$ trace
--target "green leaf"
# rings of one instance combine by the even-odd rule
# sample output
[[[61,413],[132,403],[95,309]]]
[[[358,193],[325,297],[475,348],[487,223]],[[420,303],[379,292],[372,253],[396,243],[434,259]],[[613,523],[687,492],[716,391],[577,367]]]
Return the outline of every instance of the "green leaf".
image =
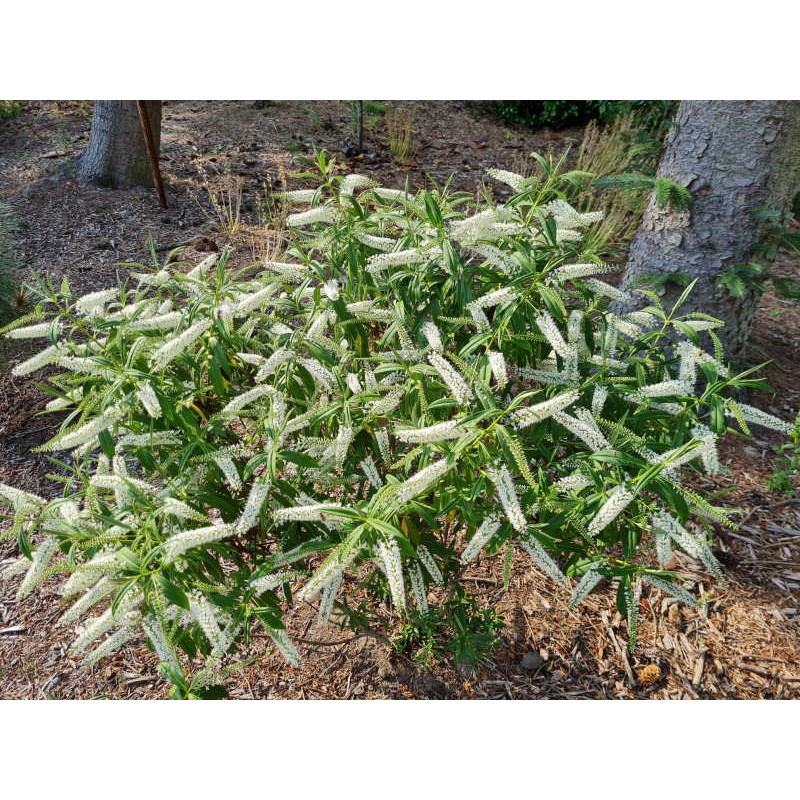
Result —
[[[135,554],[130,548],[125,546],[118,549],[116,555],[118,560],[119,560],[126,570],[136,573],[140,573],[142,565],[140,557]],[[112,517],[110,521],[114,524],[118,522]]]
[[[330,350],[317,342],[305,340],[304,344],[308,351],[323,364],[332,365],[337,365],[340,359]]]
[[[188,628],[180,630],[174,639],[175,645],[182,650],[190,659],[194,659],[196,657],[198,650],[197,645],[192,634],[191,629]]]
[[[427,190],[423,193],[423,202],[428,218],[433,225],[438,227],[441,226],[443,221],[441,209],[435,198],[431,192]]]
[[[217,700],[228,699],[229,695],[226,689],[220,685],[209,685],[191,689],[190,695],[201,700]]]
[[[687,208],[691,205],[692,199],[691,192],[685,187],[667,178],[657,178],[654,183],[655,197],[656,204],[661,208],[665,208],[670,207],[677,210],[682,210]]]
[[[285,460],[302,467],[313,468],[319,468],[319,463],[314,459],[303,453],[291,451],[281,451],[278,455]]]
[[[772,283],[776,294],[782,298],[800,301],[800,281],[789,277],[772,277]]]
[[[671,324],[672,324],[674,328],[686,336],[695,346],[700,347],[700,342],[699,333],[689,324],[681,320],[673,320]]]
[[[602,176],[596,179],[592,183],[592,187],[599,190],[605,190],[612,189],[625,191],[638,190],[651,190],[655,184],[655,180],[653,177],[639,173],[618,173],[612,175]]]
[[[534,159],[539,165],[542,169],[546,177],[550,177],[552,170],[550,165],[548,161],[542,156],[536,152],[530,153],[530,157]]]
[[[259,467],[268,462],[272,456],[271,452],[267,453],[260,453],[249,460],[242,470],[242,480],[245,484],[253,475],[257,471]]]
[[[662,499],[668,508],[672,509],[679,520],[686,520],[689,514],[689,508],[684,498],[678,490],[670,483],[662,478],[653,479],[650,490]]]
[[[557,224],[554,217],[546,215],[541,217],[543,232],[552,246],[557,246]]]
[[[226,383],[223,377],[219,364],[215,359],[209,363],[209,375],[213,388],[219,397],[224,397],[228,394]]]
[[[566,309],[563,301],[559,295],[551,288],[542,284],[536,284],[536,290],[547,308],[557,321],[563,320],[567,315]]]
[[[184,695],[188,694],[189,688],[186,679],[179,669],[168,662],[162,661],[157,664],[156,670],[162,675],[179,690]],[[181,699],[179,696],[177,699]]]
[[[23,526],[21,524],[17,530],[17,540],[18,548],[21,554],[22,555],[29,560],[33,560],[33,555],[29,539]]]
[[[186,610],[190,609],[188,598],[184,591],[174,584],[169,581],[163,574],[159,573],[156,577],[156,583],[163,596],[171,603]]]
[[[724,433],[727,429],[727,425],[725,417],[725,408],[723,400],[718,396],[714,395],[709,399],[710,409],[710,426],[713,432],[719,435]]]
[[[264,626],[268,628],[281,630],[285,629],[285,624],[282,619],[280,610],[267,606],[263,606],[252,609],[254,615],[261,621]]]
[[[689,295],[693,289],[697,282],[697,279],[694,279],[686,286],[681,295],[676,302],[673,307],[671,313],[674,314],[683,304],[687,300]]]
[[[105,455],[109,458],[113,458],[115,451],[115,443],[108,430],[109,429],[103,429],[98,435],[98,440]]]
[[[134,577],[126,581],[118,591],[112,603],[111,608],[112,616],[115,616],[121,602],[124,597],[133,586],[137,584],[138,578]]]
[[[228,610],[233,610],[239,607],[240,603],[236,598],[229,595],[216,592],[210,592],[206,594],[209,601],[219,607]]]

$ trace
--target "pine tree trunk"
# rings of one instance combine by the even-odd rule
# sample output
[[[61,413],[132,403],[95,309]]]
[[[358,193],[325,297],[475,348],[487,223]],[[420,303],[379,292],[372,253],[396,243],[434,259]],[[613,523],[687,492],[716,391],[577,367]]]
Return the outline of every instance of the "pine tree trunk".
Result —
[[[760,294],[754,286],[743,301],[715,285],[715,281],[732,266],[747,261],[764,236],[769,223],[753,214],[757,209],[769,209],[786,216],[800,187],[800,102],[776,101],[682,101],[670,130],[657,176],[669,178],[689,188],[694,198],[689,210],[659,209],[651,197],[630,252],[622,281],[625,289],[647,282],[648,276],[680,273],[699,279],[683,311],[698,310],[723,319],[727,326],[720,332],[728,357],[740,356],[747,341]],[[665,285],[663,303],[668,310],[683,290],[671,281]]]
[[[77,178],[83,184],[92,184],[114,188],[136,185],[152,187],[154,182],[135,101],[105,101],[95,100],[89,145],[80,157],[77,168]],[[162,101],[146,101],[147,112],[157,153],[160,143]]]

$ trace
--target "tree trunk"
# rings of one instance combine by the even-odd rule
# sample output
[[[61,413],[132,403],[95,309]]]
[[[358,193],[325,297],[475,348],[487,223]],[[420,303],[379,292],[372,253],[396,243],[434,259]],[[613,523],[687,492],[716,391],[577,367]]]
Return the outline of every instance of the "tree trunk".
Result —
[[[135,101],[105,101],[95,100],[89,145],[80,157],[77,168],[77,178],[83,184],[92,184],[114,188],[136,185],[152,187],[154,183],[143,134]],[[147,112],[157,153],[160,145],[161,115],[162,101],[146,101]]]
[[[733,297],[727,290],[716,287],[714,282],[733,265],[746,262],[763,238],[770,223],[752,214],[756,209],[768,209],[787,216],[800,185],[800,102],[776,101],[682,101],[670,130],[657,174],[688,187],[694,198],[689,210],[659,209],[651,198],[631,249],[622,284],[629,289],[646,282],[648,277],[682,273],[698,281],[683,311],[698,310],[723,319],[727,326],[719,332],[729,357],[740,356],[747,342],[760,294],[754,286],[743,301]],[[670,281],[664,287],[664,306],[669,310],[683,289]]]

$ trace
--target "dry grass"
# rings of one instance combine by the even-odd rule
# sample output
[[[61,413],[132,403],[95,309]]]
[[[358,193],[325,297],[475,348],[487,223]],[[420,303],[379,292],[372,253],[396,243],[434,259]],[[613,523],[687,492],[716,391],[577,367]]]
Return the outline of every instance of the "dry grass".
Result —
[[[576,168],[593,173],[599,176],[625,171],[631,167],[632,157],[628,143],[634,131],[635,120],[633,115],[618,116],[610,123],[602,126],[593,120],[586,126],[584,138],[576,156]]]
[[[197,165],[200,184],[205,191],[212,215],[211,219],[214,231],[226,244],[234,244],[241,229],[241,213],[244,181],[242,177],[232,173],[229,166],[220,169],[208,162],[199,161]],[[202,209],[206,209],[205,204],[199,203]]]
[[[655,173],[660,155],[659,143],[663,141],[669,123],[662,122],[660,129],[647,133],[638,114],[634,113],[617,117],[610,123],[601,125],[593,121],[586,126],[584,138],[576,158],[576,169],[601,177],[627,172],[638,172]],[[604,212],[603,245],[609,245],[624,254],[638,229],[650,192],[646,190],[598,192],[587,188],[575,198],[576,207],[585,210],[599,210]]]
[[[576,168],[599,177],[630,170],[633,162],[630,143],[635,131],[636,120],[633,114],[615,118],[609,125],[601,126],[594,120],[587,125],[585,136],[576,157]],[[574,198],[576,206],[582,210],[601,210],[604,215],[603,229],[604,243],[625,249],[630,243],[638,227],[644,210],[647,192],[627,193],[611,191],[603,193],[587,189]]]
[[[288,214],[287,206],[274,198],[277,192],[286,192],[288,187],[288,160],[285,154],[275,154],[268,159],[277,176],[274,182],[267,180],[262,189],[262,197],[259,204],[259,220],[251,239],[251,251],[254,261],[278,260],[284,251],[286,242],[286,218]]]
[[[402,165],[409,165],[413,159],[415,149],[414,132],[414,121],[415,111],[413,106],[393,105],[387,104],[385,108],[385,118],[391,154]]]
[[[287,188],[288,161],[285,155],[276,154],[269,157],[270,166],[277,177],[273,180],[268,174],[259,194],[250,204],[245,204],[243,195],[244,181],[242,177],[233,174],[229,164],[221,168],[202,162],[197,164],[199,184],[205,191],[206,203],[201,202],[196,195],[195,200],[207,216],[213,238],[237,252],[237,263],[245,256],[256,266],[267,260],[277,260],[285,248],[285,222],[287,214],[285,206],[275,200],[275,194]]]

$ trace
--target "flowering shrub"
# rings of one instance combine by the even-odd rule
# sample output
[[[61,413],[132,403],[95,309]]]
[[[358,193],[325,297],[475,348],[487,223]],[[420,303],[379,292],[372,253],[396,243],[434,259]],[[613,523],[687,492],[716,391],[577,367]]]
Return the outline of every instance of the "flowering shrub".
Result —
[[[457,586],[466,563],[502,552],[508,565],[520,549],[579,603],[602,580],[615,582],[633,643],[642,581],[692,604],[696,600],[665,567],[673,547],[685,550],[722,579],[705,534],[712,520],[728,525],[731,512],[713,506],[681,482],[682,467],[717,472],[717,439],[733,418],[746,434],[750,422],[788,431],[788,424],[731,398],[728,390],[759,385],[752,378],[728,374],[711,317],[662,309],[654,293],[643,310],[617,317],[608,304],[623,293],[598,277],[610,269],[582,247],[585,230],[599,223],[598,214],[575,212],[558,192],[568,177],[550,173],[542,181],[495,169],[488,175],[512,188],[510,201],[470,208],[467,197],[446,190],[417,192],[384,189],[362,175],[336,176],[321,154],[319,188],[283,194],[283,202],[309,206],[286,218],[295,235],[283,261],[265,262],[256,278],[231,271],[213,256],[185,273],[173,265],[135,272],[119,287],[75,298],[65,284],[7,330],[12,338],[40,339],[48,346],[13,370],[17,376],[56,366],[49,409],[68,413],[60,432],[41,449],[59,455],[63,496],[53,501],[0,484],[12,523],[2,537],[17,537],[20,555],[2,575],[20,575],[19,598],[53,575],[63,575],[64,625],[81,624],[72,648],[89,666],[142,633],[178,687],[184,657],[205,656],[207,666],[193,686],[210,683],[223,656],[245,645],[258,621],[291,665],[301,660],[283,620],[299,600],[318,603],[320,619],[352,611],[346,597],[354,585],[390,599],[398,614],[426,615],[445,595],[435,586]],[[713,344],[713,353],[701,348],[701,334]]]

